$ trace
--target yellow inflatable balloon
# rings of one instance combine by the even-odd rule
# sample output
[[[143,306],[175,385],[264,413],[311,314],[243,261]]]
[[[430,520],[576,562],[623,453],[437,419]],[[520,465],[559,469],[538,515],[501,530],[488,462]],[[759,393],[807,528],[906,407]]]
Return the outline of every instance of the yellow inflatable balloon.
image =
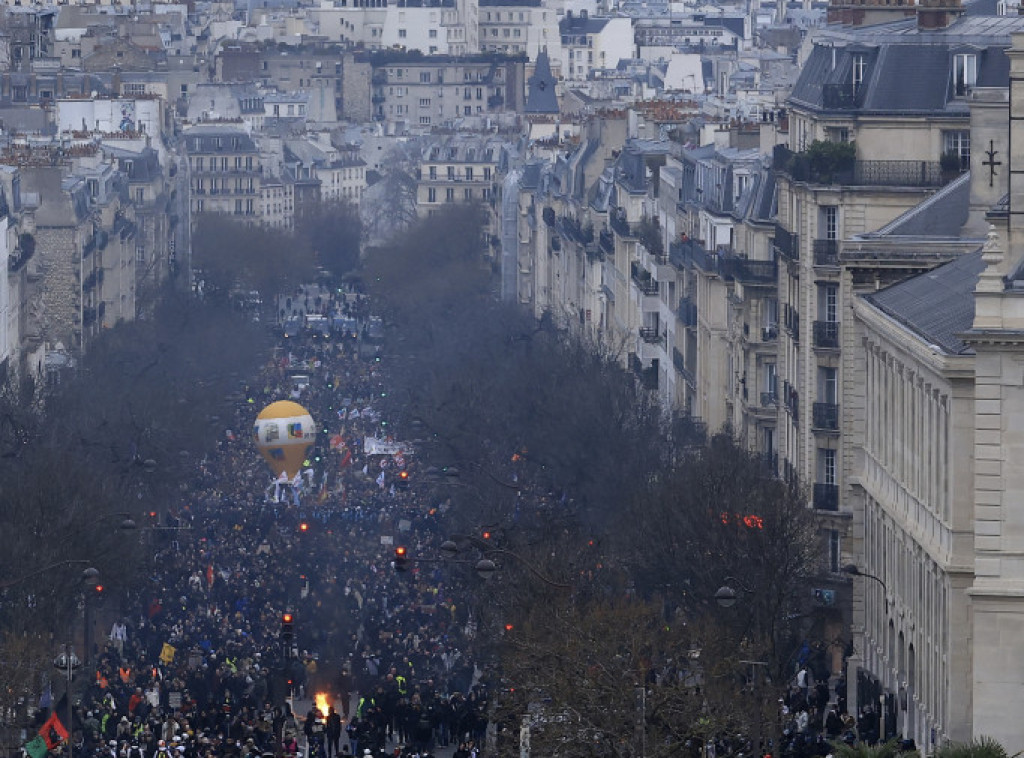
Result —
[[[292,479],[300,470],[308,452],[316,440],[316,429],[313,420],[308,411],[299,404],[289,401],[278,401],[269,405],[258,415],[254,427],[254,434],[257,447],[276,476],[286,473]]]

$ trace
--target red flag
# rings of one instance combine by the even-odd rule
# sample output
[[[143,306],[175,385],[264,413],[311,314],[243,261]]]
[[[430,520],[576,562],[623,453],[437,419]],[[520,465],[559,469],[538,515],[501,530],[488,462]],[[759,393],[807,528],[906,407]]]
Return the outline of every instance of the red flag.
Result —
[[[69,736],[68,732],[60,720],[55,712],[54,712],[40,729],[39,734],[44,740],[49,750],[53,750],[59,745],[61,741],[66,741]]]
[[[215,577],[214,572],[213,564],[211,563],[207,566],[206,576],[208,587],[212,589],[214,582]]]

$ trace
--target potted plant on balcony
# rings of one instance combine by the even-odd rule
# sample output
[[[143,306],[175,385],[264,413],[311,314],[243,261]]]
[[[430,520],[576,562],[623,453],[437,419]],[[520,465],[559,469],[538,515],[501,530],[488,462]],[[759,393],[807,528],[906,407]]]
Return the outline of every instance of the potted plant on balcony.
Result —
[[[822,141],[815,140],[807,149],[806,156],[808,161],[812,180],[827,184],[843,182],[846,175],[852,175],[856,160],[856,148],[854,143]]]
[[[940,157],[940,167],[944,181],[948,181],[959,175],[963,170],[963,164],[959,153],[948,151],[942,153]]]

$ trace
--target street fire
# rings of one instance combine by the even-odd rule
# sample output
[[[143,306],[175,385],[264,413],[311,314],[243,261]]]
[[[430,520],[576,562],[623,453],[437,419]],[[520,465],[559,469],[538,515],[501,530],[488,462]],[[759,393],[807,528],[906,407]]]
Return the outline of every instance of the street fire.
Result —
[[[327,693],[316,693],[315,702],[316,707],[324,718],[326,719],[328,715],[330,705]]]

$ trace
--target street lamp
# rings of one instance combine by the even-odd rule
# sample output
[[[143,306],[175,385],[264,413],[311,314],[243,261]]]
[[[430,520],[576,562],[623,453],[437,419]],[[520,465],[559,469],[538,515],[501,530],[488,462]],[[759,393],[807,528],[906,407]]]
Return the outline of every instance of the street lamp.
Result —
[[[888,599],[888,591],[886,583],[879,577],[861,570],[856,564],[848,564],[842,567],[843,572],[852,576],[860,576],[877,582],[882,589],[884,613],[887,617],[889,612]],[[879,736],[884,740],[886,733],[886,719],[885,684],[883,679],[881,686],[882,692],[879,697]],[[848,688],[852,686],[854,690],[854,699],[849,702],[857,703],[856,688],[856,668],[851,672],[852,676],[848,676]],[[894,678],[898,679],[898,671],[894,671]],[[848,701],[849,699],[849,688],[848,690]]]
[[[719,606],[723,608],[730,608],[735,605],[737,599],[737,595],[735,591],[732,587],[723,584],[716,592],[714,597]]]
[[[887,586],[883,580],[877,576],[866,572],[862,570],[855,564],[848,564],[843,567],[843,572],[855,576],[861,576],[873,580],[879,584],[882,588],[886,598],[887,598],[888,594]]]
[[[66,675],[67,723],[68,740],[69,744],[73,727],[73,702],[71,690],[71,685],[74,672],[82,663],[73,651],[74,623],[73,618],[69,628],[69,641],[66,645],[63,652],[54,659],[53,666]],[[87,567],[82,573],[78,582],[78,586],[94,587],[98,584],[100,572],[95,567]],[[70,560],[53,564],[23,577],[0,586],[8,587],[38,575],[48,570],[61,566],[84,563],[86,561]],[[88,648],[88,642],[86,637],[83,644]]]
[[[572,585],[555,581],[545,575],[529,561],[517,553],[508,549],[495,547],[483,539],[469,535],[454,535],[440,544],[439,551],[446,560],[453,560],[460,552],[459,542],[466,543],[480,552],[481,558],[473,564],[476,572],[482,579],[489,579],[497,570],[497,565],[490,556],[506,556],[515,560],[525,567],[537,578],[548,585],[562,589],[571,589]]]
[[[750,666],[754,699],[758,709],[752,741],[752,745],[759,755],[762,754],[761,749],[763,718],[761,707],[762,677],[758,677],[758,667],[763,667],[767,673],[768,661],[740,660],[741,664]],[[724,609],[732,608],[738,600],[738,594],[729,583],[736,583],[744,593],[750,595],[754,592],[735,577],[730,576],[725,578],[726,584],[721,585],[713,596],[718,605]]]

